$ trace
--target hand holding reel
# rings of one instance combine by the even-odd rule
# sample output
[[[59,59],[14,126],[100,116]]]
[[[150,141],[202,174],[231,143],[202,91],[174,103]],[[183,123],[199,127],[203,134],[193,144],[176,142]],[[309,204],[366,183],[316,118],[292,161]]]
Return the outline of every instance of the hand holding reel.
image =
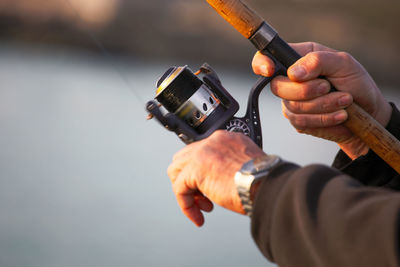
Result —
[[[239,109],[239,104],[222,85],[220,80],[217,75],[208,64],[204,63],[195,75],[187,66],[181,67],[172,67],[161,77],[157,83],[157,90],[155,100],[151,100],[146,104],[146,108],[150,115],[149,118],[156,118],[165,128],[176,133],[183,142],[187,144],[203,139],[211,135],[215,130],[222,129],[233,132],[240,132],[248,136],[260,147],[262,147],[262,133],[259,112],[259,96],[264,87],[274,78],[272,77],[264,78],[259,79],[250,91],[248,99],[247,110],[245,116],[240,118],[234,116]],[[275,76],[283,73],[282,68],[278,62]]]

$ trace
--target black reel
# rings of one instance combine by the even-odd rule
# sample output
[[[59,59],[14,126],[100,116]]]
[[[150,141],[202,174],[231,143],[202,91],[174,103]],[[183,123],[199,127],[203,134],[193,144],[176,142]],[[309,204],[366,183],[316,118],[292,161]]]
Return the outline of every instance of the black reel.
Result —
[[[259,96],[264,87],[271,81],[273,77],[265,78],[260,78],[252,88],[249,95],[247,109],[245,116],[241,118],[234,116],[239,109],[239,104],[222,85],[217,75],[207,63],[204,63],[195,75],[187,66],[181,67],[172,67],[161,77],[157,83],[157,91],[155,99],[148,102],[146,108],[150,114],[149,118],[156,118],[165,128],[176,133],[183,142],[187,144],[203,139],[211,135],[215,130],[222,129],[233,132],[240,132],[248,136],[260,147],[262,147],[262,132],[259,114]],[[283,73],[280,71],[276,71],[275,76]],[[280,70],[279,65],[276,69]]]

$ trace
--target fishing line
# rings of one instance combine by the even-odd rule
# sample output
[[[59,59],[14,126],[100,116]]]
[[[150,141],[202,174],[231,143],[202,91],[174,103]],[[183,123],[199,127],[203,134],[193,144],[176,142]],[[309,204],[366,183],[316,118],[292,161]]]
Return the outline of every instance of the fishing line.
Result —
[[[131,83],[122,72],[122,71],[119,66],[115,64],[113,57],[111,54],[99,39],[93,31],[85,27],[84,29],[97,48],[99,49],[102,54],[104,58],[108,59],[111,63],[111,65],[114,70],[118,75],[123,82],[128,88],[129,90],[135,97],[140,103],[141,105],[146,102],[143,99],[134,88],[134,87]],[[64,2],[68,4],[71,8],[75,14],[76,19],[84,24],[84,21],[78,11],[72,4],[70,0],[64,0]]]

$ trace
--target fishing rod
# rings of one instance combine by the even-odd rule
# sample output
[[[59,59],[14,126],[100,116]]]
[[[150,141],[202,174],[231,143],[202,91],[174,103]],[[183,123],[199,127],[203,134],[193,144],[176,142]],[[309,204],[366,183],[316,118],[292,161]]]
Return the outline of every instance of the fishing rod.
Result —
[[[236,112],[228,106],[225,110],[227,114],[223,113],[228,119],[221,124],[221,120],[216,119],[218,113],[202,114],[196,117],[201,109],[201,101],[192,101],[190,95],[182,99],[180,97],[176,98],[178,92],[187,88],[176,88],[172,91],[166,90],[166,98],[159,97],[168,86],[167,81],[164,88],[158,88],[156,99],[147,103],[146,107],[147,111],[168,129],[175,132],[186,144],[206,137],[211,134],[213,130],[226,128],[227,130],[240,131],[246,134],[242,127],[230,129],[227,125],[232,120],[231,116]],[[240,0],[206,0],[210,5],[227,21],[262,53],[269,56],[278,66],[278,72],[274,75],[286,75],[286,70],[302,57],[285,42],[269,24],[255,12]],[[347,108],[348,118],[344,125],[357,136],[371,149],[400,174],[400,142],[372,117],[354,102],[353,104]],[[250,130],[256,130],[257,134],[248,135],[261,147],[257,141],[258,135],[261,139],[261,131],[257,129],[252,129],[253,124],[259,123],[258,106],[255,106],[257,118],[252,124],[246,124]],[[198,125],[192,123],[198,119],[202,123],[215,121],[219,124],[212,126],[208,125],[204,131],[199,130]],[[173,75],[170,69],[163,77],[171,83],[180,74]],[[170,101],[178,105],[163,114],[162,109]],[[259,83],[264,86],[271,81],[270,77]],[[210,91],[218,96],[217,91],[222,89],[221,87]],[[249,97],[258,97],[258,95],[251,92]],[[198,90],[192,88],[192,92],[194,96]],[[332,87],[332,91],[337,90]],[[249,98],[249,103],[253,101]],[[249,119],[245,116],[244,120]],[[185,111],[183,114],[181,108]]]

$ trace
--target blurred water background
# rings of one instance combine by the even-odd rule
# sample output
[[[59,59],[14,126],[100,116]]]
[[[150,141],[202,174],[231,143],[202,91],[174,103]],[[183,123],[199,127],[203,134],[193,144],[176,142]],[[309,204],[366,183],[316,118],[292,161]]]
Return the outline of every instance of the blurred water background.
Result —
[[[154,96],[156,79],[171,65],[188,65],[194,70],[207,60],[218,73],[224,85],[244,107],[250,87],[258,78],[251,73],[250,64],[254,49],[209,8],[205,1],[136,1],[100,0],[83,1],[1,0],[0,6],[0,267],[127,266],[273,266],[262,257],[250,238],[249,219],[218,208],[206,217],[206,225],[198,230],[181,214],[171,190],[166,170],[173,154],[184,146],[174,134],[166,131],[154,121],[145,121],[144,104]],[[395,66],[399,58],[398,17],[390,15],[399,11],[399,1],[353,1],[249,1],[289,41],[315,40],[352,53],[371,71],[389,99],[400,104],[396,89],[398,72]],[[300,164],[321,163],[330,164],[337,150],[335,144],[296,133],[280,113],[280,101],[266,89],[260,100],[265,150]]]

